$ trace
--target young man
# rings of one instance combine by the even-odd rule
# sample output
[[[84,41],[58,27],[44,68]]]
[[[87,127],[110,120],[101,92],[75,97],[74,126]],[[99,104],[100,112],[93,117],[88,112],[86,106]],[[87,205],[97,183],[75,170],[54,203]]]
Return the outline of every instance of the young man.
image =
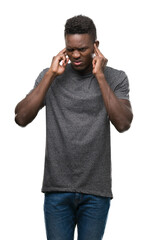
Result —
[[[99,44],[96,37],[96,29],[94,23],[90,18],[80,15],[67,20],[65,27],[65,39],[66,47],[58,54],[53,59],[50,68],[44,69],[39,75],[35,83],[34,89],[16,106],[15,113],[15,122],[21,126],[25,126],[31,122],[36,116],[39,110],[46,105],[46,145],[44,177],[42,190],[45,194],[44,208],[47,237],[48,240],[72,240],[76,223],[78,228],[78,240],[101,240],[103,236],[109,208],[112,197],[111,180],[110,132],[110,121],[120,133],[129,129],[133,117],[129,97],[129,89],[128,78],[124,72],[106,66],[107,60],[103,55],[98,48]]]

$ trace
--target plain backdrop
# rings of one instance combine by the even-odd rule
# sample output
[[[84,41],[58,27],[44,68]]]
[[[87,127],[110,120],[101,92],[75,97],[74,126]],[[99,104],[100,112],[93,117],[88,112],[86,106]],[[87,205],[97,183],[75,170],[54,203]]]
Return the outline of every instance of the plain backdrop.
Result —
[[[148,163],[148,143],[147,139],[148,131],[148,99],[148,79],[147,74],[148,36],[147,31],[148,27],[147,2],[143,0],[101,0],[82,1],[78,0],[72,1],[65,0],[61,1],[39,0],[6,0],[0,2],[0,78],[0,148],[0,239],[5,240],[13,239],[18,240],[42,240],[46,239],[44,223],[43,208],[44,196],[41,191],[44,164],[45,144],[45,109],[42,109],[35,120],[25,128],[18,127],[14,121],[14,109],[17,103],[31,90],[38,75],[43,69],[50,66],[52,57],[65,47],[64,38],[64,26],[67,19],[75,15],[82,14],[91,17],[95,22],[100,43],[100,50],[108,60],[108,66],[125,71],[129,77],[130,87],[130,99],[132,104],[134,115],[134,119],[130,130],[122,134],[117,132],[112,125],[111,127],[112,137],[112,167],[113,189],[114,198],[112,201],[105,233],[104,240],[144,240],[148,239],[147,225],[148,207]],[[77,237],[77,228],[75,231],[75,240]]]

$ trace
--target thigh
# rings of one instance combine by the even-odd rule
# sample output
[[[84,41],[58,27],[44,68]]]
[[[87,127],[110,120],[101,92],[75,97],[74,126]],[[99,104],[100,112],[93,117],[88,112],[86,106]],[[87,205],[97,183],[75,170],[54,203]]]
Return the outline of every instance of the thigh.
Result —
[[[59,192],[53,193],[54,192],[45,194],[44,208],[45,222],[47,238],[47,240],[73,240],[75,225],[76,225],[76,221],[75,212],[72,203],[72,197],[71,193],[63,193]]]
[[[78,236],[78,240],[101,240],[103,237],[104,232],[106,224],[108,213],[110,205],[110,198],[94,196],[95,195],[86,195],[86,193],[83,197],[83,200],[79,206],[77,213],[77,218]]]

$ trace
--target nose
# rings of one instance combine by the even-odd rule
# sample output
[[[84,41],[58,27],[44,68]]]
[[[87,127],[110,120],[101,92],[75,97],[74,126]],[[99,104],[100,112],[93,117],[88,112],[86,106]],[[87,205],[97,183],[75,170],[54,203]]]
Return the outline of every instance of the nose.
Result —
[[[74,56],[72,57],[76,59],[80,57],[80,54],[78,50],[74,50],[72,55]]]

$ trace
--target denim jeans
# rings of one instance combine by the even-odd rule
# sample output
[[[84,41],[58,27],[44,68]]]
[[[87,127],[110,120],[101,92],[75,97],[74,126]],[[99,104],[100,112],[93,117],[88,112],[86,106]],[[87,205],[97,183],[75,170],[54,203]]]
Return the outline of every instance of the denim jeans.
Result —
[[[77,224],[78,236],[78,240],[102,240],[104,232],[108,213],[110,205],[110,198],[80,193],[66,192],[51,192],[49,193],[45,193],[44,209],[47,240],[74,240],[74,233],[75,227]]]

